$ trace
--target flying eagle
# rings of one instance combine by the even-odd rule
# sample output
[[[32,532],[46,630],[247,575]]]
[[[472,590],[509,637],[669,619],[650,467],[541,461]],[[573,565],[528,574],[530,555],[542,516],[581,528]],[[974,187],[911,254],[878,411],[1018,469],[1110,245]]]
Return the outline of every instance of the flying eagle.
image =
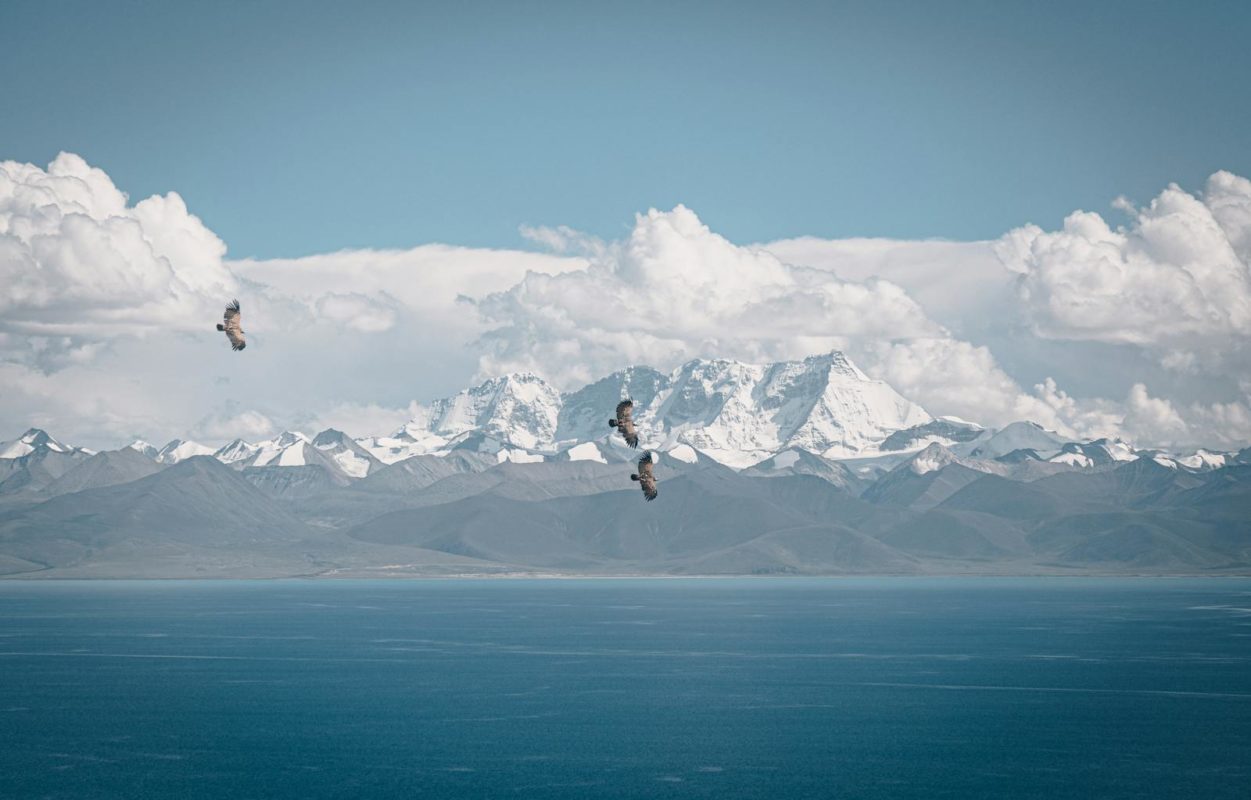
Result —
[[[638,462],[638,473],[630,475],[631,480],[639,483],[645,497],[649,502],[655,499],[658,495],[653,469],[653,459],[650,452],[645,452]]]
[[[216,329],[224,332],[234,351],[242,351],[246,346],[244,332],[241,328],[241,314],[239,301],[236,299],[230,304],[226,306],[223,323],[217,324]]]
[[[630,447],[637,448],[638,444],[638,435],[632,417],[632,411],[633,405],[632,400],[627,399],[622,401],[617,405],[615,418],[609,420],[609,426],[617,429]]]

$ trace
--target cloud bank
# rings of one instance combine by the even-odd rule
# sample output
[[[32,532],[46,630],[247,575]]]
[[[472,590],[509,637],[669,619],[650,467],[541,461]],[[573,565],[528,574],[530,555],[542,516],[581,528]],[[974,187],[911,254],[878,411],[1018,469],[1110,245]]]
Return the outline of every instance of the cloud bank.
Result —
[[[1209,178],[1204,192],[1197,197],[1172,184],[1142,209],[1121,199],[1116,206],[1130,216],[1128,226],[1114,228],[1098,213],[1079,211],[1066,218],[1062,230],[1046,232],[1031,224],[1010,232],[996,245],[1004,266],[1020,275],[1018,287],[1022,306],[1040,337],[1124,343],[1151,349],[1166,366],[1192,370],[1198,362],[1243,355],[1251,325],[1251,181],[1220,171]]]
[[[1222,171],[1195,195],[1171,185],[1143,209],[1118,201],[1128,224],[1115,228],[1097,213],[1074,212],[1056,232],[1025,225],[992,242],[793,239],[756,245],[735,243],[711,230],[686,206],[640,213],[622,241],[602,241],[562,226],[523,228],[521,235],[540,251],[475,249],[434,243],[405,250],[352,250],[293,259],[227,260],[225,244],[172,193],[131,203],[104,172],[64,153],[45,169],[9,161],[0,168],[0,419],[8,429],[36,424],[88,445],[115,446],[128,437],[258,438],[287,427],[333,425],[356,435],[385,432],[411,415],[414,403],[454,392],[475,378],[518,369],[534,370],[565,389],[639,362],[666,369],[698,355],[774,361],[838,348],[932,412],[998,425],[1025,418],[1072,436],[1124,435],[1146,446],[1243,445],[1251,440],[1247,346],[1251,331],[1251,181]],[[250,347],[243,359],[222,346],[212,328],[224,301],[243,299]],[[1107,348],[1185,379],[1173,384],[1136,374],[1118,384],[1107,379]]]
[[[191,213],[177,193],[150,197],[132,206],[105,173],[75,155],[62,153],[46,169],[10,161],[0,163],[0,306],[0,316],[5,333],[82,338],[193,329],[237,288],[237,281],[223,263],[225,244]]]

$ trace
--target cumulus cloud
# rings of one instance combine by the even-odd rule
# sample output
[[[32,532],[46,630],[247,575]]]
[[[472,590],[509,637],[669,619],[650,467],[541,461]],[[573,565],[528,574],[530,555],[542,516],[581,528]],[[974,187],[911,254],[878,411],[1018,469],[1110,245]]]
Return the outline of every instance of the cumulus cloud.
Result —
[[[1131,440],[1158,447],[1188,447],[1199,445],[1214,448],[1243,448],[1251,439],[1251,397],[1244,388],[1242,397],[1228,402],[1211,402],[1176,403],[1166,398],[1152,396],[1144,384],[1134,384],[1123,405],[1124,413],[1120,431]]]
[[[865,352],[873,375],[884,380],[906,396],[925,399],[923,404],[934,413],[955,416],[988,425],[1003,425],[1016,420],[1028,419],[1067,435],[1076,435],[1077,405],[1050,402],[1045,392],[1047,387],[1056,392],[1055,382],[1049,379],[1032,394],[1026,392],[998,366],[989,349],[951,338],[923,338],[889,343],[869,343],[851,350]]]
[[[191,213],[177,193],[151,197],[132,206],[105,173],[73,154],[61,153],[46,169],[13,161],[0,162],[0,304],[0,325],[7,331],[30,335],[61,336],[88,339],[108,334],[179,330],[197,328],[238,285],[222,261],[226,246]]]
[[[1098,213],[1079,211],[1069,215],[1060,231],[1047,232],[1031,224],[1010,232],[997,242],[996,250],[1006,268],[1017,273],[1021,301],[1037,333],[1048,338],[1124,343],[1153,349],[1165,366],[1185,370],[1224,368],[1229,357],[1245,358],[1247,338],[1251,335],[1251,271],[1248,266],[1248,244],[1251,240],[1251,181],[1220,171],[1208,180],[1205,192],[1197,197],[1172,184],[1143,209],[1119,200],[1117,206],[1130,215],[1130,225],[1114,228]]]
[[[425,411],[415,400],[406,406],[389,407],[375,403],[360,403],[356,402],[340,403],[300,420],[297,425],[309,431],[319,431],[329,428],[340,430],[354,437],[389,435],[419,414]]]
[[[241,438],[252,441],[269,437],[277,432],[275,424],[267,415],[255,410],[246,410],[238,413],[215,413],[201,420],[192,431],[191,435],[202,440],[215,443],[229,439]]]
[[[928,243],[885,243],[878,240],[856,240],[845,246],[818,240],[793,240],[762,246],[739,246],[711,231],[690,209],[680,206],[668,212],[653,210],[638,216],[630,238],[616,244],[582,239],[567,229],[531,231],[528,238],[585,254],[587,267],[553,276],[531,275],[507,291],[493,294],[478,302],[479,311],[497,326],[483,338],[489,349],[481,361],[481,375],[530,368],[568,389],[630,364],[645,363],[664,368],[697,356],[734,358],[754,362],[797,358],[832,349],[846,350],[872,375],[883,379],[934,413],[963,416],[993,425],[1029,417],[1061,429],[1067,426],[1059,411],[1023,389],[997,365],[990,350],[953,337],[900,285],[879,275],[889,270],[936,298],[945,298],[948,310],[968,301],[944,286],[965,256],[976,263],[964,278],[1005,286],[1003,274],[988,244],[935,243],[933,252],[947,270],[925,261],[921,251]],[[805,261],[804,266],[785,262],[778,252]],[[839,272],[855,273],[856,280],[844,279]]]
[[[316,308],[318,316],[347,326],[361,332],[370,333],[386,331],[394,326],[396,319],[395,304],[387,302],[383,297],[371,297],[357,293],[328,293],[317,299]]]
[[[476,303],[485,320],[497,326],[483,338],[490,351],[481,360],[484,375],[515,369],[537,369],[565,387],[583,382],[630,363],[668,364],[700,355],[756,360],[789,358],[846,345],[851,338],[890,338],[937,335],[942,331],[900,287],[885,280],[845,281],[827,271],[787,265],[766,250],[739,246],[710,231],[692,211],[680,205],[670,212],[651,211],[636,218],[635,228],[626,241],[605,245],[588,257],[587,267],[556,275],[530,274],[507,291],[493,293]]]

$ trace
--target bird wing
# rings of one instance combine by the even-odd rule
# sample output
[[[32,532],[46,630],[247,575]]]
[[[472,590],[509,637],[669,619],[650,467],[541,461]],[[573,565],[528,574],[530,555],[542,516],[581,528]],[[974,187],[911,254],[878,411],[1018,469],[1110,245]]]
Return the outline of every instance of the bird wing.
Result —
[[[630,399],[620,401],[616,408],[617,427],[626,443],[633,448],[638,448],[638,438],[635,425],[632,418],[633,403]]]
[[[235,300],[230,304],[226,306],[223,319],[223,329],[234,351],[238,351],[246,348],[246,340],[241,325],[241,313],[239,301]]]
[[[616,408],[616,417],[619,425],[623,424],[632,423],[632,411],[633,405],[632,400],[627,399],[619,402]]]

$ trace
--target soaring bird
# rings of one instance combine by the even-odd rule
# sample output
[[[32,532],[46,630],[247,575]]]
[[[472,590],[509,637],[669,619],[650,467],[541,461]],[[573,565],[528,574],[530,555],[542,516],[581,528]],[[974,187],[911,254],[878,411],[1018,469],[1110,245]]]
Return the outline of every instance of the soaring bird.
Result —
[[[615,418],[609,420],[609,426],[617,429],[630,447],[637,448],[638,444],[638,437],[632,417],[632,411],[633,405],[632,400],[627,399],[622,401],[617,405]]]
[[[646,500],[650,502],[658,496],[658,492],[653,470],[653,459],[650,451],[644,453],[638,462],[638,473],[630,475],[631,480],[639,483]]]
[[[226,306],[223,323],[217,324],[216,329],[224,332],[234,351],[242,351],[246,346],[244,332],[241,328],[241,314],[239,301],[236,299],[230,304]]]

